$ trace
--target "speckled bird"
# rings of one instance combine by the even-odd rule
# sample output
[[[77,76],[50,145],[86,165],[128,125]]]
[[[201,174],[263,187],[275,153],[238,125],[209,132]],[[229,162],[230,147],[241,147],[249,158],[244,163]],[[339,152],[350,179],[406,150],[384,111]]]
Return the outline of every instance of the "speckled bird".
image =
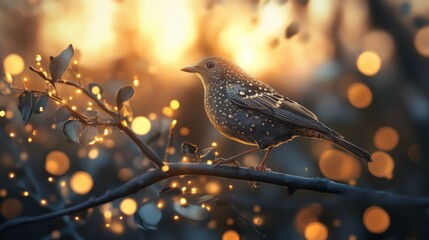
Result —
[[[265,169],[265,162],[272,148],[289,141],[298,136],[327,140],[348,151],[365,162],[373,161],[369,153],[347,141],[342,136],[319,121],[315,114],[295,101],[283,96],[268,85],[255,79],[246,73],[238,66],[230,60],[219,57],[207,57],[194,66],[182,68],[183,71],[197,74],[203,83],[204,91],[204,104],[207,115],[214,127],[226,137],[244,144],[257,146],[259,150],[266,150],[266,154],[257,169]]]

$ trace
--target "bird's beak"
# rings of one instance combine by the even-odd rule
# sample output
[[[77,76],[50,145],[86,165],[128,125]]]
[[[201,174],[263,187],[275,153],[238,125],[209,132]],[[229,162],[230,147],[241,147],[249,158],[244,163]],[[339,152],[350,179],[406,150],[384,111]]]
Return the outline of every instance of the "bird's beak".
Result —
[[[192,73],[194,73],[199,72],[197,66],[188,66],[190,67],[185,67],[180,70],[182,71]]]

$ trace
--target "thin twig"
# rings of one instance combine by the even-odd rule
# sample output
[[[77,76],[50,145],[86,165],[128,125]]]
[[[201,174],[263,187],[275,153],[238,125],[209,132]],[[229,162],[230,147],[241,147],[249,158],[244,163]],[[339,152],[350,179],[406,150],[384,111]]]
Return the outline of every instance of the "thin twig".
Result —
[[[168,171],[164,172],[159,168],[151,170],[127,182],[116,189],[108,192],[101,196],[71,207],[48,213],[43,215],[22,217],[17,218],[7,221],[0,225],[0,233],[24,225],[72,214],[133,194],[145,188],[165,179],[183,175],[200,175],[243,180],[267,183],[283,186],[299,190],[304,190],[334,194],[342,195],[355,196],[359,201],[363,200],[386,205],[403,206],[411,206],[425,208],[429,207],[429,197],[414,197],[397,195],[383,191],[370,190],[341,183],[334,182],[326,179],[312,178],[291,175],[275,172],[269,172],[256,170],[247,168],[222,165],[216,165],[188,163],[170,163]]]
[[[158,168],[163,166],[162,160],[154,150],[148,146],[131,130],[126,126],[121,123],[119,121],[120,117],[119,114],[109,108],[105,103],[100,100],[88,90],[82,86],[72,81],[60,79],[55,83],[71,86],[78,89],[93,101],[97,104],[97,106],[111,116],[115,120],[119,122],[117,122],[111,122],[110,126],[115,126],[122,131],[135,143],[142,153],[148,157]],[[95,123],[90,123],[83,118],[80,114],[76,112],[67,105],[66,106],[73,116],[80,120],[82,122],[88,125],[98,125]],[[48,78],[43,72],[36,69],[32,67],[29,69],[36,73],[40,76],[45,80],[52,83],[52,79]],[[50,96],[51,97],[59,98],[53,100],[62,102],[58,96]],[[99,125],[103,124],[98,124]]]
[[[163,162],[166,163],[168,163],[168,159],[170,150],[172,146],[172,141],[174,134],[174,130],[176,126],[177,122],[177,120],[173,120],[170,125],[168,138]]]

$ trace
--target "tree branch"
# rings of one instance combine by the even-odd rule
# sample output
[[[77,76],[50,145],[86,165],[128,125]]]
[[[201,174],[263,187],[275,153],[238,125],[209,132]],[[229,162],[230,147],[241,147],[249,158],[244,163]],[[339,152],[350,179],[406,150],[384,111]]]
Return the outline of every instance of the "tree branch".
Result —
[[[71,81],[60,79],[55,83],[71,86],[79,90],[97,104],[98,107],[100,108],[114,119],[114,121],[118,121],[118,123],[108,123],[105,125],[112,125],[123,131],[137,146],[143,154],[147,156],[158,168],[162,167],[164,165],[161,159],[155,151],[144,143],[135,133],[126,126],[119,122],[120,117],[119,114],[109,108],[104,102],[100,100],[94,95],[90,91],[79,84]],[[89,123],[78,113],[73,110],[67,105],[65,105],[69,111],[75,117],[79,119],[79,121],[88,125],[98,125],[97,123],[93,124]],[[44,79],[50,83],[55,87],[52,83],[52,79],[46,76],[43,72],[36,69],[30,66],[30,70],[34,72]],[[49,95],[52,99],[56,101],[61,103],[63,101],[57,96],[53,96]]]
[[[0,233],[24,225],[76,213],[117,199],[123,198],[162,180],[182,175],[202,175],[232,179],[236,179],[273,184],[287,187],[289,192],[294,192],[294,190],[304,190],[334,194],[340,195],[365,196],[364,199],[386,205],[410,205],[425,208],[429,207],[429,197],[415,197],[398,195],[383,191],[370,190],[335,182],[325,179],[301,177],[275,172],[267,172],[241,167],[221,165],[214,165],[190,163],[170,163],[168,171],[164,172],[159,168],[151,170],[127,182],[113,191],[109,191],[97,198],[92,198],[87,201],[77,205],[57,211],[38,216],[33,216],[21,217],[7,221],[0,225]]]

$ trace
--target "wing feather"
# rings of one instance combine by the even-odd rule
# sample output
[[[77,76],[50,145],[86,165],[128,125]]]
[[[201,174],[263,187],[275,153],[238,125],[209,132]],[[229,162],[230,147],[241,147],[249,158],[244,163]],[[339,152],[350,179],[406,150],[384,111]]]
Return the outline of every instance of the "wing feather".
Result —
[[[229,84],[226,86],[226,90],[228,98],[237,105],[257,111],[286,124],[293,124],[302,127],[319,131],[319,132],[331,134],[338,137],[343,137],[317,120],[317,117],[310,111],[296,102],[289,99],[279,94],[273,89],[267,85],[262,85],[258,82],[255,83],[251,85]]]

